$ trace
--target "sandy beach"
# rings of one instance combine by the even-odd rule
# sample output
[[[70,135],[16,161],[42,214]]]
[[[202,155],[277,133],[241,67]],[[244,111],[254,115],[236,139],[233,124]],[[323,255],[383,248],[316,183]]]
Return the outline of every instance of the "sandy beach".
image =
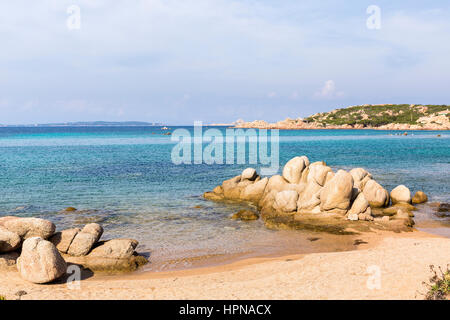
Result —
[[[426,288],[422,283],[430,278],[430,265],[445,267],[450,261],[450,239],[439,237],[418,231],[408,233],[364,234],[359,237],[364,242],[354,251],[317,253],[270,258],[259,258],[244,260],[221,266],[169,272],[138,272],[131,274],[114,276],[96,275],[82,280],[79,289],[69,289],[66,284],[58,284],[36,285],[22,280],[17,272],[13,271],[0,273],[0,294],[9,299],[16,299],[15,293],[21,290],[28,292],[21,299],[123,299],[127,300],[150,299],[382,299],[423,299]]]

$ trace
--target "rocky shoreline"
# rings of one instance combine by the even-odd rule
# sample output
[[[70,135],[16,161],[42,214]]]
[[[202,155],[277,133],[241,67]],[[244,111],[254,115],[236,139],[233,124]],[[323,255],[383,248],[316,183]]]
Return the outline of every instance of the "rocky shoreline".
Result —
[[[146,258],[135,251],[139,241],[132,239],[114,239],[103,241],[99,241],[103,233],[103,227],[96,223],[86,224],[82,229],[78,228],[68,229],[56,232],[56,226],[50,221],[38,218],[24,218],[13,216],[0,217],[0,269],[11,270],[17,269],[21,277],[30,282],[40,284],[52,282],[60,278],[66,274],[69,265],[75,265],[92,272],[124,272],[133,271],[148,262]],[[67,208],[68,211],[77,210],[73,208]]]
[[[363,168],[356,168],[349,171],[339,170],[335,172],[324,162],[317,162],[311,163],[306,156],[294,158],[287,162],[281,175],[263,178],[258,175],[255,169],[251,168],[245,169],[242,174],[225,181],[210,192],[204,193],[204,198],[216,201],[228,201],[239,202],[255,207],[256,211],[243,210],[234,215],[234,219],[253,220],[261,217],[268,228],[282,228],[305,229],[316,231],[323,231],[339,234],[349,234],[373,230],[411,231],[414,224],[414,205],[429,201],[427,197],[422,191],[417,191],[413,197],[410,191],[405,185],[400,185],[393,189],[390,193],[373,179],[372,175]]]
[[[373,105],[351,106],[346,108],[336,109],[330,112],[318,113],[306,118],[288,119],[274,123],[269,123],[262,120],[257,120],[250,122],[245,122],[242,120],[237,120],[233,125],[234,128],[248,128],[269,129],[292,130],[321,129],[363,129],[386,130],[450,130],[450,106],[416,105],[406,105],[382,104],[380,105]]]
[[[347,130],[353,129],[360,130],[381,130],[404,131],[443,131],[450,130],[450,124],[445,125],[431,124],[424,126],[414,125],[399,123],[392,123],[380,126],[372,126],[368,125],[366,126],[359,124],[351,124],[335,125],[323,124],[312,122],[313,123],[304,122],[303,119],[292,119],[288,118],[284,120],[274,123],[270,123],[263,120],[257,120],[250,122],[238,122],[231,125],[232,128],[251,129],[262,129],[271,130],[275,129],[282,130],[316,130],[333,129],[340,130],[338,129]]]

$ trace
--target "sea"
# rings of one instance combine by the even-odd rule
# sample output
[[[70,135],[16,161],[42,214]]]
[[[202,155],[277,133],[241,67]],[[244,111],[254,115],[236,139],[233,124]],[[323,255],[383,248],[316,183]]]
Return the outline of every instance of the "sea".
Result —
[[[238,204],[207,201],[201,196],[225,180],[240,174],[244,168],[253,167],[259,170],[267,165],[250,163],[250,155],[244,161],[224,161],[220,163],[175,163],[173,155],[174,148],[181,145],[175,140],[177,131],[194,135],[194,127],[151,127],[64,126],[60,127],[0,127],[0,216],[9,215],[49,219],[60,229],[79,227],[92,222],[100,223],[105,229],[103,239],[122,237],[139,240],[138,250],[149,257],[150,262],[145,270],[161,271],[224,263],[233,259],[290,253],[300,253],[348,249],[346,245],[340,246],[338,240],[328,241],[326,246],[320,245],[320,241],[308,241],[322,236],[296,230],[272,230],[265,227],[262,221],[245,222],[229,219],[230,215],[244,207]],[[400,184],[406,185],[413,192],[421,189],[428,195],[430,203],[450,203],[450,131],[407,131],[355,130],[269,130],[268,137],[278,135],[277,149],[269,142],[269,150],[276,151],[280,175],[285,162],[296,156],[306,155],[312,161],[324,161],[334,170],[361,167],[369,171],[378,182],[389,190]],[[442,235],[450,236],[450,226],[447,213],[436,215],[431,205],[423,205],[416,214],[419,228],[424,220],[423,229],[427,231],[439,230]],[[202,130],[212,129],[226,136],[227,127],[209,127]],[[78,208],[73,212],[63,211],[68,206]],[[437,227],[429,221],[440,223]]]

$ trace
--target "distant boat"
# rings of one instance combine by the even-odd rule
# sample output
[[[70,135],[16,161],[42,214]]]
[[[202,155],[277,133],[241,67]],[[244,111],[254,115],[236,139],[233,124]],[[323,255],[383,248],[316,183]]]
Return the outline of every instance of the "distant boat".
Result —
[[[168,128],[167,127],[163,127],[163,128],[160,129],[162,130],[168,130]]]

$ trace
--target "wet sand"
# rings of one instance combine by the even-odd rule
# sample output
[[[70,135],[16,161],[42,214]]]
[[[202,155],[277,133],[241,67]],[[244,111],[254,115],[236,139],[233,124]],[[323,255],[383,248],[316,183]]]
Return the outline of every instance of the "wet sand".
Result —
[[[209,299],[423,299],[426,288],[422,283],[430,278],[430,265],[445,267],[450,261],[450,239],[418,231],[404,233],[381,232],[358,235],[357,251],[323,252],[272,257],[244,259],[223,265],[166,272],[137,272],[132,274],[111,276],[103,275],[89,276],[80,282],[80,288],[69,289],[65,283],[42,285],[31,284],[21,279],[17,272],[1,272],[0,277],[0,295],[4,295],[8,299],[15,299],[15,293],[20,290],[28,292],[21,299]]]

